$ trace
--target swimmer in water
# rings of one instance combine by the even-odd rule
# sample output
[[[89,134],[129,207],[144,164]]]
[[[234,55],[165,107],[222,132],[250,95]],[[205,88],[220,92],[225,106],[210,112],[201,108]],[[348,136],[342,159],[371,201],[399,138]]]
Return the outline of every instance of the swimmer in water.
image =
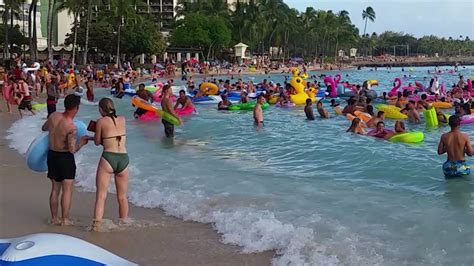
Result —
[[[221,100],[218,104],[218,110],[229,110],[229,106],[233,105],[232,104],[228,99],[226,94],[222,94],[221,96],[222,102]]]
[[[307,120],[315,120],[315,119],[312,107],[312,100],[308,98],[307,100],[306,98],[306,105],[304,109],[305,115],[306,113]]]
[[[319,115],[320,113],[321,118],[328,119],[329,117],[328,111],[323,108],[323,105],[321,101],[318,101],[317,104],[317,108]]]
[[[372,117],[367,123],[366,123],[369,128],[375,128],[377,124],[381,121],[384,121],[384,111],[378,111],[377,116]]]
[[[264,125],[263,114],[262,105],[265,101],[264,97],[260,94],[257,99],[257,102],[254,108],[253,112],[254,124],[259,127],[261,127]]]
[[[348,132],[362,135],[366,134],[365,133],[364,127],[360,118],[357,117],[352,120],[352,123],[351,126],[345,131]]]
[[[191,100],[186,96],[186,92],[184,90],[180,90],[179,92],[179,96],[174,107],[175,111],[181,104],[181,108],[194,108],[194,106]]]
[[[470,174],[470,166],[466,163],[465,159],[465,155],[473,156],[474,152],[471,145],[469,137],[467,134],[461,132],[459,128],[460,126],[460,118],[452,115],[449,119],[449,124],[451,128],[451,131],[442,135],[438,147],[438,155],[443,155],[441,154],[447,153],[447,161],[443,165],[443,171],[446,178],[452,177],[456,177],[468,175]]]
[[[415,105],[413,101],[411,101],[407,104],[408,114],[407,112],[408,120],[409,122],[414,123],[420,123],[420,117],[418,112],[415,108]]]
[[[406,133],[405,124],[401,121],[397,120],[395,123],[394,128],[394,132],[389,132],[385,137],[387,140],[396,135],[397,135],[401,134]]]

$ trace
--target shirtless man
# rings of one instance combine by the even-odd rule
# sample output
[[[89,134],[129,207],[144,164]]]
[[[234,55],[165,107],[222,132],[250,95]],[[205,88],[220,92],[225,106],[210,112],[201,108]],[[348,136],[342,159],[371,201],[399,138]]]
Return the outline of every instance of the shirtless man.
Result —
[[[232,104],[228,99],[226,94],[221,94],[221,99],[223,100],[219,102],[218,105],[218,110],[229,110],[229,108]]]
[[[470,167],[465,161],[465,155],[472,156],[474,152],[470,143],[470,140],[468,135],[461,132],[459,128],[460,126],[460,118],[452,115],[449,119],[449,124],[451,128],[450,132],[446,133],[441,136],[438,148],[438,155],[443,155],[441,154],[447,153],[447,161],[443,165],[443,171],[446,178],[452,177],[456,177],[468,175],[470,174]]]
[[[163,87],[162,92],[162,98],[161,103],[162,109],[163,111],[168,113],[175,117],[177,119],[178,119],[179,123],[182,124],[182,120],[181,119],[174,111],[171,99],[170,98],[172,91],[170,85],[169,86],[168,84]],[[164,126],[165,134],[167,138],[171,138],[174,137],[174,125],[166,120],[162,119],[162,122]]]
[[[186,92],[184,90],[180,90],[179,92],[179,96],[174,107],[175,111],[176,110],[180,104],[182,109],[187,108],[193,108],[194,110],[194,106],[191,100],[186,96]]]
[[[30,90],[28,86],[28,85],[24,79],[20,79],[18,82],[19,97],[18,100],[19,104],[18,105],[18,109],[21,117],[23,116],[22,111],[23,110],[27,109],[34,115],[36,114],[35,113],[32,108],[32,98]]]
[[[323,105],[321,101],[318,101],[317,104],[317,110],[321,117],[321,118],[328,119],[329,117],[328,111],[323,108]]]
[[[145,85],[146,84],[143,83],[139,84],[139,87],[136,93],[137,96],[142,99],[148,102],[151,98],[152,100],[152,93],[146,90],[145,89]],[[146,113],[148,111],[141,108],[137,108],[134,113],[134,117],[137,118]]]
[[[384,121],[384,111],[378,111],[377,116],[372,117],[367,123],[366,122],[367,127],[371,128],[375,128],[379,121]]]
[[[307,100],[306,98],[306,105],[304,109],[305,114],[307,118],[307,120],[315,120],[314,114],[313,113],[312,104],[312,100],[308,98]]]
[[[415,107],[415,104],[411,101],[407,104],[408,114],[407,112],[408,120],[409,122],[414,123],[420,123],[420,117],[418,112]]]
[[[259,127],[263,126],[264,125],[262,105],[265,101],[265,100],[262,94],[260,94],[257,99],[257,102],[254,108],[253,112],[254,124]]]
[[[41,129],[49,132],[49,149],[47,157],[48,172],[48,176],[51,180],[52,187],[50,197],[51,224],[72,225],[69,215],[71,205],[73,184],[76,173],[76,166],[74,158],[74,153],[78,151],[81,147],[87,144],[89,137],[86,136],[81,138],[79,143],[77,143],[77,130],[73,122],[73,119],[79,110],[80,98],[72,94],[67,96],[64,101],[65,109],[64,113],[52,113]],[[61,202],[62,217],[59,221],[58,212],[59,195],[62,191]]]

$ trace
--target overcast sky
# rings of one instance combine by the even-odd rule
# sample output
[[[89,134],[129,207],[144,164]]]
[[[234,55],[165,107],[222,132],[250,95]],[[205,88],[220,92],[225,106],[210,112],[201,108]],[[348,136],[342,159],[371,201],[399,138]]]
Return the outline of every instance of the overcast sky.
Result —
[[[460,35],[464,36],[469,36],[472,41],[474,38],[474,0],[315,0],[311,1],[303,0],[284,0],[288,5],[301,11],[305,10],[307,6],[311,6],[315,9],[332,10],[335,12],[342,10],[347,10],[353,23],[359,28],[361,34],[363,33],[364,23],[361,16],[362,12],[367,6],[371,6],[376,13],[376,18],[375,23],[368,23],[367,28],[368,33],[376,32],[379,33],[389,30],[413,34],[415,37],[419,37],[432,34],[441,37],[447,37],[459,38]]]

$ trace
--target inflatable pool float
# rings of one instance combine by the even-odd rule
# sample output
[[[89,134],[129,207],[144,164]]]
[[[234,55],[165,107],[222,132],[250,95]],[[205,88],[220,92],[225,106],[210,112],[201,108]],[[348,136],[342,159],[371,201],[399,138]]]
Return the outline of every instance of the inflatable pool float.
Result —
[[[289,102],[282,104],[281,105],[279,101],[275,106],[277,107],[284,108],[291,108],[297,106],[293,103]]]
[[[268,104],[276,104],[279,98],[279,96],[277,95],[271,95],[269,98],[268,102],[270,103]]]
[[[188,107],[184,108],[178,108],[174,110],[176,114],[178,114],[180,116],[190,115],[194,113],[195,109],[194,107]]]
[[[377,138],[382,138],[382,139],[388,134],[393,133],[393,131],[385,128],[383,134],[377,132],[377,129],[374,129],[368,132],[367,135],[367,136],[371,136]]]
[[[401,109],[395,106],[379,104],[380,105],[376,105],[377,109],[380,111],[384,111],[384,114],[386,118],[395,119],[405,119],[409,118],[404,114],[400,112]]]
[[[47,104],[35,103],[36,104],[32,104],[32,109],[35,110],[39,110],[44,108],[48,105]]]
[[[91,266],[106,265],[128,266],[137,265],[118,256],[102,248],[80,239],[66,235],[49,233],[38,233],[10,239],[0,239],[0,265],[18,266],[65,265]]]
[[[474,114],[470,114],[472,115],[465,115],[461,117],[461,124],[470,124],[474,123]]]
[[[210,95],[212,96],[204,96],[196,98],[192,98],[193,103],[198,104],[218,104],[223,99],[219,96],[215,95]],[[232,103],[237,103],[240,101],[240,97],[238,98],[228,98],[228,100]]]
[[[424,140],[424,136],[423,132],[417,131],[412,131],[414,132],[409,132],[395,135],[390,138],[389,141],[395,142],[412,143],[418,143],[423,141]]]
[[[30,145],[27,151],[26,156],[26,161],[29,168],[34,171],[39,172],[45,172],[48,170],[47,163],[47,156],[49,148],[49,136],[48,132],[43,132],[38,136],[36,137]],[[77,129],[77,140],[79,143],[80,138],[87,135],[87,131],[86,126],[82,121],[74,120],[74,124]]]
[[[236,110],[253,110],[255,107],[256,106],[256,102],[249,102],[251,103],[233,104],[230,107],[229,105],[229,110],[235,111]],[[268,103],[264,103],[263,105],[262,103],[262,109],[266,109],[270,106],[269,105]]]
[[[423,113],[424,118],[427,126],[431,127],[435,127],[438,126],[439,122],[437,116],[435,108],[429,108],[431,109],[424,110]]]
[[[335,98],[326,98],[319,100],[323,103],[329,103],[332,101],[330,100],[335,100],[335,103],[339,103],[343,100],[341,98],[337,97]]]
[[[433,102],[430,104],[434,107],[442,109],[449,109],[453,107],[454,106],[450,103],[446,102]]]
[[[157,107],[146,101],[137,96],[133,96],[131,101],[132,105],[136,106],[137,107],[148,111],[153,112],[158,116],[167,121],[175,125],[179,125],[179,121],[172,115],[157,108]]]
[[[351,121],[356,117],[360,118],[363,122],[367,123],[373,117],[369,114],[364,112],[358,111],[356,111],[354,112],[355,116],[351,114],[348,114],[346,115],[347,119]]]
[[[199,88],[203,94],[212,95],[217,95],[219,90],[217,85],[213,83],[207,82],[205,82],[201,84]]]

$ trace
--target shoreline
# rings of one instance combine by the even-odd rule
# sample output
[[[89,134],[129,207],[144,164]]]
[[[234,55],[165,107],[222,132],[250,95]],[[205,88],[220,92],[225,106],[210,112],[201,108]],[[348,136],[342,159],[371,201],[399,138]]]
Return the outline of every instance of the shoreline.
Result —
[[[48,200],[50,189],[50,183],[45,174],[33,172],[27,168],[23,157],[16,151],[10,148],[5,136],[12,123],[17,120],[18,116],[0,112],[0,130],[3,136],[0,140],[0,153],[2,166],[0,170],[0,209],[1,213],[0,224],[0,238],[11,238],[33,233],[47,232],[67,234],[87,241],[104,248],[113,253],[141,265],[269,265],[275,254],[274,250],[260,253],[243,254],[238,246],[223,244],[218,233],[214,230],[212,225],[186,221],[166,215],[163,210],[143,208],[130,204],[130,214],[134,221],[131,225],[116,227],[118,209],[114,194],[109,193],[105,210],[105,218],[113,218],[113,222],[109,223],[109,231],[100,233],[85,231],[92,219],[95,193],[84,192],[76,186],[74,192],[71,213],[75,226],[63,227],[48,224],[49,214]]]

